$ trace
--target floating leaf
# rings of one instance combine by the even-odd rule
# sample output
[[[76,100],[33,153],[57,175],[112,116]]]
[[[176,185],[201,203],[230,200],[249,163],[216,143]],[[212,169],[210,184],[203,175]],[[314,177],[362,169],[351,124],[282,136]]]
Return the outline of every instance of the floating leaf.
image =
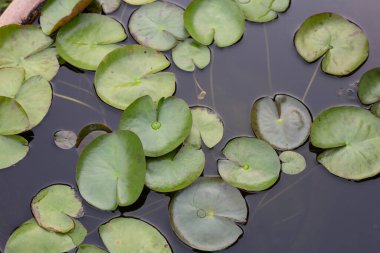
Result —
[[[361,78],[359,84],[358,95],[361,102],[366,105],[375,103],[380,101],[380,68],[375,68],[365,73]]]
[[[150,3],[155,1],[157,0],[125,0],[123,1],[131,5],[142,5]]]
[[[28,141],[22,137],[17,135],[11,136],[4,136],[0,135],[0,169],[8,168],[9,167],[17,163],[23,159],[27,154],[29,150]]]
[[[135,45],[129,45],[113,51],[107,55],[100,65],[96,73],[95,80],[95,88],[100,98],[106,103],[110,105],[123,110],[128,107],[131,103],[140,97],[147,95],[151,96],[156,103],[163,97],[168,97],[174,94],[175,90],[175,77],[174,73],[168,72],[160,72],[168,67],[170,63],[164,55],[152,49],[143,46]]]
[[[295,36],[295,45],[298,52],[307,62],[313,62],[324,55],[322,62],[322,70],[327,73],[333,75],[342,76],[350,74],[362,65],[368,57],[368,39],[360,27],[341,16],[331,13],[321,13],[309,17],[300,27]]]
[[[295,175],[301,173],[306,167],[306,161],[304,157],[300,154],[296,152],[292,151],[285,151],[281,153],[279,157],[282,163],[281,168],[282,172],[286,173],[284,174]]]
[[[290,4],[290,0],[234,0],[239,6],[243,12],[247,20],[261,23],[268,22],[278,17],[278,12],[285,12],[289,8]]]
[[[373,104],[370,109],[370,110],[376,117],[380,118],[380,102],[376,102],[378,103]]]
[[[181,42],[172,50],[172,57],[174,62],[177,67],[185,71],[191,72],[195,70],[195,67],[202,69],[206,67],[210,63],[211,59],[211,55],[210,50],[207,46],[202,45],[192,39],[187,39],[183,42]]]
[[[77,139],[77,135],[72,131],[68,131],[62,130],[61,131],[57,131],[54,135],[54,141],[57,147],[67,150],[72,148],[75,147]]]
[[[90,245],[83,244],[78,247],[78,251],[75,253],[107,253],[106,251],[98,247]]]
[[[114,12],[119,8],[121,4],[121,0],[96,0],[102,7],[104,13],[106,14],[110,14]]]
[[[239,190],[228,185],[219,178],[214,178],[208,177],[198,179],[194,184],[182,191],[176,194],[170,203],[169,210],[170,222],[174,231],[181,240],[189,246],[198,250],[207,251],[215,251],[224,249],[236,242],[243,232],[241,228],[235,224],[235,222],[246,223],[247,214],[248,210],[244,199]]]

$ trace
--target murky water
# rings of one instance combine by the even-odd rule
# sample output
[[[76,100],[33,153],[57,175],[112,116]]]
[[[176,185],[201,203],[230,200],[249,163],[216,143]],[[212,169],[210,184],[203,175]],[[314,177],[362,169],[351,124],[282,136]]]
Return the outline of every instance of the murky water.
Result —
[[[208,94],[203,101],[196,100],[198,94],[192,74],[177,71],[175,67],[169,69],[177,73],[177,96],[184,98],[191,105],[206,105],[214,108],[223,118],[225,125],[225,135],[222,142],[212,150],[206,150],[207,162],[204,175],[217,175],[216,160],[221,157],[221,150],[230,138],[242,135],[253,135],[250,126],[250,109],[254,100],[262,96],[277,93],[289,93],[299,98],[303,97],[306,88],[318,64],[307,64],[297,54],[293,45],[293,35],[303,20],[315,13],[331,11],[345,16],[363,27],[370,41],[370,57],[360,70],[347,78],[337,78],[318,72],[308,95],[305,100],[314,116],[324,109],[334,105],[359,103],[355,95],[355,83],[365,71],[380,65],[380,32],[378,28],[380,8],[379,0],[294,0],[290,9],[277,20],[264,25],[247,23],[245,36],[240,43],[226,49],[212,48],[214,59],[213,66],[195,73],[195,77]],[[380,178],[357,183],[340,179],[329,173],[315,162],[315,155],[309,151],[309,143],[297,150],[307,157],[308,167],[304,172],[296,176],[282,175],[278,183],[268,191],[246,195],[250,212],[248,224],[242,225],[245,234],[234,246],[222,252],[296,253],[377,252],[380,247]],[[53,81],[54,91],[59,94],[75,98],[86,103],[89,107],[82,106],[55,96],[51,110],[43,122],[33,130],[35,136],[28,156],[15,167],[0,171],[0,249],[4,248],[7,238],[16,227],[31,217],[30,200],[41,189],[55,183],[63,183],[75,186],[75,167],[78,156],[75,150],[63,151],[54,145],[53,135],[58,129],[78,131],[89,123],[103,122],[116,129],[121,112],[101,102],[94,94],[92,83],[93,73],[80,74],[63,67]],[[167,209],[170,197],[152,192],[146,191],[139,202],[132,207],[113,212],[104,212],[85,205],[86,216],[81,220],[90,232],[85,242],[102,246],[96,227],[112,218],[121,215],[139,217],[156,226],[166,237],[176,253],[189,253],[191,249],[179,241],[170,228]],[[121,8],[115,15],[126,26],[129,15],[135,7]],[[184,8],[190,0],[176,0]],[[133,43],[131,36],[125,43]]]

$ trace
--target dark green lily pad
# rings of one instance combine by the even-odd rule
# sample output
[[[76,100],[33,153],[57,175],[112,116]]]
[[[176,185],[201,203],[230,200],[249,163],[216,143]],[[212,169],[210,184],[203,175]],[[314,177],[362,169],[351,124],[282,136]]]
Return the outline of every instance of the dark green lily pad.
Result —
[[[304,157],[300,154],[296,152],[292,151],[285,151],[280,154],[279,158],[282,162],[281,169],[285,174],[294,175],[301,173],[306,167],[306,161]]]
[[[306,62],[313,62],[323,56],[322,65],[322,70],[330,75],[343,76],[350,74],[362,65],[368,57],[369,49],[368,40],[362,29],[352,22],[339,15],[331,13],[321,13],[312,16],[305,20],[295,35],[295,45],[298,52]]]
[[[77,140],[77,135],[72,131],[60,130],[62,131],[57,131],[54,135],[54,141],[57,147],[67,150],[72,148],[75,147]]]
[[[84,244],[79,246],[77,252],[75,253],[106,253],[108,252],[98,247],[92,245],[88,245]]]
[[[125,0],[123,1],[131,5],[142,5],[150,3],[155,1],[157,0]]]
[[[278,17],[278,12],[285,12],[289,8],[290,4],[290,0],[234,0],[239,6],[243,12],[247,20],[261,23],[268,22]]]
[[[361,78],[359,83],[358,94],[359,98],[362,103],[367,105],[375,103],[380,101],[380,68],[375,68],[365,73]]]
[[[247,218],[247,206],[245,201],[239,190],[228,185],[219,178],[206,177],[208,178],[200,178],[191,186],[176,194],[170,202],[169,211],[171,225],[174,231],[183,242],[195,249],[205,251],[216,251],[224,249],[236,242],[243,232],[241,228],[236,223],[245,223]]]
[[[370,110],[376,117],[380,118],[380,102],[376,102],[378,103],[373,104],[370,109]]]
[[[24,159],[27,154],[29,151],[28,141],[22,137],[17,135],[11,136],[4,136],[0,135],[0,169],[8,168],[9,167],[17,163],[23,159]]]
[[[184,41],[179,43],[172,51],[172,57],[175,64],[179,68],[185,71],[191,72],[195,70],[195,67],[202,69],[206,67],[210,63],[211,59],[211,54],[210,49],[206,46],[200,44],[192,39],[187,39]]]

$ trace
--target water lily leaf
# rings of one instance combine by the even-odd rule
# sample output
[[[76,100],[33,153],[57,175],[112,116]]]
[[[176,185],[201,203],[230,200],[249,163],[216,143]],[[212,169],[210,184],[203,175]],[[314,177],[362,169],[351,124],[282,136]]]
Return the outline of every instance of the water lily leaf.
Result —
[[[102,124],[96,123],[94,124],[90,124],[81,129],[80,134],[79,132],[78,137],[76,140],[76,147],[79,147],[84,139],[92,133],[98,131],[109,133],[112,133],[112,130],[107,126]]]
[[[320,114],[315,120],[311,129],[311,143],[316,147],[326,149],[318,157],[318,161],[332,173],[340,177],[353,180],[360,180],[372,177],[380,173],[380,161],[378,148],[380,147],[380,120],[367,110],[358,107],[348,106],[341,106],[328,109]]]
[[[284,174],[295,175],[301,173],[306,167],[306,161],[304,157],[300,154],[298,152],[290,151],[285,151],[281,153],[279,157],[282,163],[281,168],[282,172],[286,173]]]
[[[185,29],[184,25],[183,16],[184,10],[180,7],[174,4],[167,2],[153,2],[145,5],[136,10],[131,16],[129,22],[129,30],[135,40],[140,44],[161,51],[171,50],[176,45],[178,40],[184,40],[189,36]]]
[[[180,150],[175,150],[168,154],[157,158],[149,158],[147,161],[147,172],[145,182],[146,186],[155,191],[160,192],[171,192],[180,190],[190,185],[202,174],[205,164],[205,156],[202,150],[189,145],[184,145]]]
[[[273,99],[266,97],[261,98],[256,101],[255,102],[252,108],[251,115],[251,126],[256,136],[272,145],[275,149],[282,150],[290,150],[298,147],[305,143],[308,137],[312,121],[312,117],[306,106],[300,101],[288,95],[276,95]]]
[[[114,210],[119,206],[127,206],[132,204],[139,198],[144,186],[146,170],[146,165],[144,153],[142,145],[138,137],[133,132],[120,130],[112,133],[99,136],[86,147],[80,156],[77,167],[76,178],[80,193],[87,202],[96,207],[103,210]]]
[[[376,117],[380,118],[380,102],[376,102],[378,103],[373,104],[370,109],[370,110]]]
[[[49,231],[64,233],[71,231],[75,226],[75,222],[73,218],[78,218],[83,216],[83,209],[81,201],[72,188],[66,185],[53,185],[46,188],[41,191],[33,198],[31,206],[34,217],[40,226]]]
[[[215,40],[216,45],[220,47],[226,47],[234,44],[243,36],[245,29],[245,19],[243,14],[238,5],[234,1],[228,0],[193,0],[185,10],[184,17],[185,26],[190,35],[198,42],[205,45],[210,45]]]
[[[290,4],[290,0],[234,0],[239,6],[243,12],[247,20],[261,23],[268,22],[278,17],[278,12],[285,12],[289,8]]]
[[[227,160],[218,160],[218,169],[221,176],[227,183],[231,185],[247,191],[259,191],[267,189],[275,184],[279,176],[280,170],[281,168],[280,161],[276,152],[270,145],[263,141],[252,137],[239,137],[230,141],[223,150],[223,154],[226,156]]]
[[[88,245],[84,244],[78,247],[78,251],[75,253],[107,253],[106,251],[98,247],[92,245]]]
[[[175,90],[175,83],[176,79],[174,73],[168,72],[160,72],[168,67],[170,63],[164,55],[152,49],[143,46],[135,45],[129,45],[113,51],[107,55],[100,65],[96,73],[95,80],[95,88],[100,98],[106,103],[110,105],[123,110],[128,107],[131,103],[141,96],[148,95],[152,97],[156,103],[163,97],[168,97],[174,94]]]
[[[172,50],[172,57],[174,62],[177,67],[185,71],[191,72],[195,70],[195,67],[202,69],[206,67],[210,63],[211,59],[211,54],[210,49],[206,46],[200,44],[192,39],[187,39],[183,42],[181,42]]]
[[[125,0],[123,1],[131,5],[142,5],[150,3],[155,1],[157,0]]]
[[[365,73],[361,78],[359,84],[358,92],[358,96],[360,100],[363,104],[367,104],[367,105],[375,103],[380,101],[380,68],[375,68]]]
[[[17,135],[13,136],[4,136],[0,135],[0,169],[8,168],[9,167],[17,163],[23,159],[27,154],[29,150],[28,141],[22,137]]]
[[[214,178],[209,177],[205,178],[200,178],[191,186],[176,194],[170,202],[169,211],[171,225],[174,231],[181,240],[192,248],[204,251],[215,251],[224,249],[232,245],[242,235],[243,231],[235,222],[243,223],[246,222],[247,214],[248,210],[244,199],[239,190],[228,185],[219,178]]]
[[[143,145],[146,156],[153,157],[158,157],[169,153],[182,144],[190,132],[192,124],[192,119],[190,110],[186,102],[180,98],[172,97],[165,99],[163,99],[156,105],[150,96],[145,96],[138,99],[129,106],[123,113],[120,121],[119,128],[123,130],[130,130],[138,135]]]
[[[72,131],[60,130],[62,131],[57,131],[54,135],[54,141],[57,147],[67,150],[72,148],[75,147],[77,140],[77,135]]]
[[[104,13],[106,14],[110,14],[114,12],[119,8],[121,4],[121,0],[95,0],[100,4],[102,8]]]
[[[306,62],[313,62],[324,55],[322,62],[322,70],[327,73],[333,75],[342,76],[350,74],[363,64],[368,57],[369,49],[368,40],[362,29],[355,24],[341,16],[331,13],[321,13],[309,17],[300,27],[295,36],[295,45],[298,52]]]
[[[44,33],[49,35],[58,30],[62,26],[70,21],[76,16],[84,10],[93,0],[47,0],[44,5],[41,11],[40,22],[41,28]]]
[[[0,135],[11,135],[20,133],[26,131],[29,127],[29,121],[26,113],[22,107],[13,99],[5,97],[0,97]]]
[[[54,48],[48,48],[53,42],[53,40],[42,32],[40,28],[31,25],[23,26],[13,24],[0,27],[0,68],[9,67],[19,67],[25,69],[25,78],[27,79],[38,74],[47,80],[51,80],[56,74],[59,68],[59,64],[56,56],[57,54]]]
[[[59,30],[56,41],[57,51],[62,58],[72,65],[76,67],[88,70],[96,70],[103,58],[109,53],[120,46],[115,44],[126,39],[127,35],[122,25],[111,17],[98,14],[85,13],[78,16],[69,23],[65,25]]]

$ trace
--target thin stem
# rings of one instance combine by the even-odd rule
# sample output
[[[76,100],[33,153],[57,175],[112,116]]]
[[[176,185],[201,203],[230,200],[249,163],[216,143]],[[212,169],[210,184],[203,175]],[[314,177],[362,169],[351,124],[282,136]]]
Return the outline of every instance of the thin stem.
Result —
[[[146,212],[141,214],[140,216],[146,216],[151,214],[159,210],[165,206],[165,204],[164,206],[161,202],[161,204],[157,206],[157,207],[150,210]]]
[[[104,221],[104,220],[98,217],[90,215],[85,214],[83,217],[91,218],[99,221]]]
[[[212,104],[214,110],[216,110],[215,94],[214,89],[214,61],[215,55],[214,51],[210,46],[211,55],[210,72],[209,80],[210,82],[210,89]]]
[[[302,99],[302,102],[305,102],[305,100],[316,78],[316,76],[320,67],[321,61],[320,59],[319,61],[312,76],[306,89]]]
[[[100,114],[102,114],[101,112],[92,106],[86,103],[81,101],[74,98],[69,97],[58,93],[53,92],[55,93],[52,94],[56,97],[70,101],[78,104],[88,108]]]
[[[196,76],[195,72],[193,72],[193,79],[196,85],[196,89],[197,87],[200,91],[199,95],[197,92],[197,96],[198,100],[203,100],[207,94],[207,92],[202,88],[197,79]]]
[[[86,89],[70,83],[63,80],[57,80],[57,83],[59,83],[73,88],[84,92],[92,96],[93,96],[92,92],[90,92],[90,91]]]
[[[269,41],[268,36],[267,29],[265,24],[263,24],[264,37],[265,41],[266,51],[266,58],[268,74],[268,81],[269,93],[272,94],[273,92],[272,74],[271,65],[270,56]]]

